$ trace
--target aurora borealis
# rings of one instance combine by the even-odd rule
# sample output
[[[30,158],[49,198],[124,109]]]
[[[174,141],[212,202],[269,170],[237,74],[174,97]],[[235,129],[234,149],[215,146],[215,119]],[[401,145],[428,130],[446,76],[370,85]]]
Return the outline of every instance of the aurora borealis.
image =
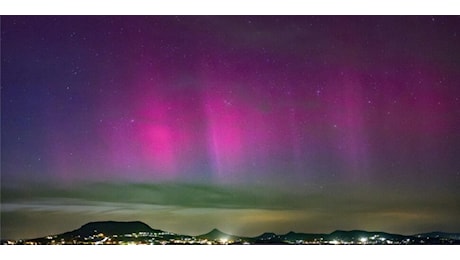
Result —
[[[431,231],[460,232],[460,202],[460,18],[454,16],[2,16],[1,21],[1,139],[2,238],[26,238],[72,230],[89,221],[100,220],[141,220],[153,227],[188,234],[204,233],[215,227],[237,235],[255,235],[268,231],[330,232],[337,229],[367,229],[410,234]]]

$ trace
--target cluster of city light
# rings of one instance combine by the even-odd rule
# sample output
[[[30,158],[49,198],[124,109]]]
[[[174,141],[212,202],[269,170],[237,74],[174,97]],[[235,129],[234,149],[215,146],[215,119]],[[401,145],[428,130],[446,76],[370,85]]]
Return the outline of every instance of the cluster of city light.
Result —
[[[400,239],[385,237],[379,235],[355,237],[348,239],[337,237],[330,239],[320,238],[316,238],[312,240],[304,240],[300,239],[294,240],[290,240],[286,238],[279,240],[279,236],[274,235],[269,237],[265,237],[259,240],[234,238],[225,236],[214,239],[199,237],[177,235],[172,233],[166,232],[157,233],[149,232],[142,232],[117,235],[108,235],[95,231],[93,235],[81,237],[79,235],[69,238],[65,238],[57,236],[48,236],[41,239],[27,240],[10,240],[2,241],[2,244],[12,245],[17,244],[36,245],[40,244],[57,245],[71,244],[96,245],[156,245],[177,244],[190,245],[194,244],[199,245],[222,245],[241,244],[245,245],[250,244],[262,244],[271,242],[285,244],[333,245],[368,245],[397,244],[401,245],[414,244],[423,244],[429,242],[431,237],[418,237],[419,239],[412,239],[408,238]],[[455,242],[446,238],[440,240],[442,243],[451,244]]]
[[[136,233],[120,235],[107,236],[101,233],[81,238],[74,238],[70,240],[66,240],[63,238],[59,239],[55,236],[50,236],[46,237],[46,241],[41,242],[36,240],[34,241],[26,241],[20,240],[16,241],[8,240],[6,244],[27,244],[31,245],[42,244],[60,245],[67,244],[109,245],[155,245],[178,244],[220,245],[243,244],[252,244],[248,241],[244,241],[240,239],[234,240],[224,237],[212,240],[211,239],[190,237],[179,237],[168,239],[161,237],[167,234],[147,233]],[[307,240],[283,241],[283,243],[290,244],[308,244],[319,245],[323,244],[338,245],[342,245],[359,244],[363,245],[368,244],[407,244],[411,241],[406,240],[400,241],[394,241],[381,237],[361,237],[353,241],[348,241],[340,239],[324,240],[323,239],[310,241]]]
[[[410,239],[401,240],[401,241],[397,240],[393,240],[383,237],[379,237],[379,235],[373,235],[375,236],[367,237],[360,237],[356,239],[349,240],[345,240],[337,238],[330,240],[325,240],[321,238],[320,240],[315,239],[312,241],[296,240],[295,244],[313,244],[320,245],[324,244],[335,245],[374,245],[381,244],[379,245],[386,244],[409,244],[415,241],[411,241]],[[293,242],[288,241],[285,242],[293,244],[291,243]]]
[[[5,243],[10,245],[19,244],[27,244],[32,245],[45,244],[54,245],[75,244],[98,245],[155,245],[178,244],[190,244],[213,245],[227,245],[236,243],[245,244],[249,244],[248,242],[239,240],[235,241],[226,237],[223,237],[218,239],[212,240],[204,238],[188,237],[176,236],[175,234],[166,232],[158,233],[141,232],[137,233],[133,233],[120,235],[106,235],[102,233],[97,233],[84,237],[77,237],[65,239],[57,236],[48,236],[40,240],[31,240],[27,241],[21,240],[16,241],[12,240],[5,241]],[[165,238],[166,235],[175,236],[174,238]]]

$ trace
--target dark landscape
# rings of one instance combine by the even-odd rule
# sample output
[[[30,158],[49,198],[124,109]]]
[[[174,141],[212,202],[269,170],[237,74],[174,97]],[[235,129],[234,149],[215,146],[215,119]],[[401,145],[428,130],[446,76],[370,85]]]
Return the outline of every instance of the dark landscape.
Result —
[[[171,232],[155,229],[140,221],[124,222],[104,221],[102,222],[90,222],[73,231],[34,239],[14,240],[2,240],[0,244],[17,245],[171,245],[283,245],[387,245],[460,245],[460,233],[434,232],[410,235],[403,235],[380,232],[371,232],[360,230],[353,230],[349,231],[337,230],[329,234],[296,233],[292,231],[286,234],[264,233],[255,237],[243,237],[225,233],[215,228],[208,233],[196,236],[177,234]]]

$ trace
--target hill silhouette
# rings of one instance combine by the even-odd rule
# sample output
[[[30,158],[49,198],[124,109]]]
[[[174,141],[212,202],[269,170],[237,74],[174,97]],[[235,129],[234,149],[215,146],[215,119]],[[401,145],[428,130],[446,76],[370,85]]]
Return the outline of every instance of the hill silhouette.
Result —
[[[219,244],[223,242],[237,244],[245,243],[256,244],[303,244],[304,242],[320,244],[411,244],[460,244],[460,234],[456,233],[436,232],[424,233],[412,235],[406,235],[394,234],[383,232],[357,230],[345,231],[340,229],[328,234],[290,232],[285,234],[265,233],[255,237],[243,237],[226,233],[216,228],[207,233],[197,236],[183,235],[152,228],[148,225],[139,221],[130,221],[126,222],[112,221],[100,221],[98,222],[91,222],[83,225],[78,229],[65,233],[27,240],[20,240],[22,244],[28,241],[40,244],[51,244],[64,241],[75,244],[84,243],[101,243],[112,237],[113,241],[124,242],[134,241],[152,244],[163,244],[168,243],[181,244],[193,242],[194,243],[210,243],[210,242]],[[6,240],[2,240],[2,244],[8,243]]]
[[[138,221],[119,222],[117,221],[102,221],[100,222],[91,222],[86,224],[82,226],[78,229],[71,232],[72,233],[77,233],[80,235],[86,236],[91,235],[97,233],[103,233],[107,235],[122,234],[126,234],[142,232],[162,232],[161,230],[157,230],[153,229],[145,223]]]
[[[241,239],[242,237],[237,236],[225,233],[216,228],[215,228],[209,232],[208,233],[197,236],[197,238],[201,239],[214,240],[218,240],[222,239],[233,240]]]

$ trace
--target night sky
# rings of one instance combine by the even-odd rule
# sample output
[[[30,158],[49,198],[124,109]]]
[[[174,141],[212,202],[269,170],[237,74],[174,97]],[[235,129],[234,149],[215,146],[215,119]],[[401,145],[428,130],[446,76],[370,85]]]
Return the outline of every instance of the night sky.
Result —
[[[331,232],[337,229],[362,229],[411,234],[430,231],[460,232],[460,68],[460,17],[449,16],[78,16],[2,16],[1,24],[1,238],[29,238],[68,231],[94,220],[141,220],[155,228],[194,235],[207,232],[215,227],[232,234],[254,236],[266,232]]]

